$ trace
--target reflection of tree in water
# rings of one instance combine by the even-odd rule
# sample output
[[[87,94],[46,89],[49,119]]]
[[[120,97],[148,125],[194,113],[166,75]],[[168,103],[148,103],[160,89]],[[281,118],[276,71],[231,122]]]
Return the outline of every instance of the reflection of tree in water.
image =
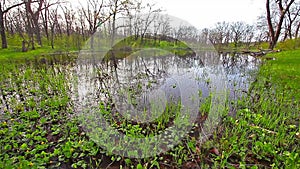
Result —
[[[121,101],[126,101],[126,93],[131,95],[132,97],[136,97],[137,99],[135,103],[133,101],[133,105],[140,110],[144,108],[149,108],[149,100],[148,95],[156,90],[160,90],[163,85],[171,86],[176,84],[167,84],[166,80],[171,77],[175,75],[184,75],[187,71],[193,67],[195,67],[194,63],[197,58],[182,58],[172,55],[150,57],[145,56],[141,53],[138,54],[134,55],[118,61],[116,72],[110,72],[111,77],[117,81],[117,83],[113,88],[109,89],[119,97]],[[202,61],[198,59],[198,63],[201,63]],[[146,102],[146,105],[142,104]],[[119,91],[122,90],[122,92]]]
[[[109,116],[115,121],[119,122],[124,121],[124,118],[117,108],[118,105],[132,106],[130,107],[121,107],[123,111],[127,108],[136,109],[137,113],[150,109],[151,105],[149,104],[151,100],[158,100],[163,98],[155,98],[158,97],[167,97],[171,101],[179,102],[177,98],[181,95],[176,86],[176,81],[169,79],[175,75],[183,75],[194,67],[202,67],[200,57],[182,58],[172,55],[149,57],[144,56],[141,54],[137,54],[126,58],[117,60],[117,65],[116,67],[108,61],[109,62],[103,62],[101,61],[94,64],[95,60],[88,60],[77,66],[76,71],[79,72],[78,81],[78,91],[81,91],[81,98],[78,102],[82,102],[84,107],[90,108],[99,106],[99,103],[103,103],[107,109],[111,112]],[[163,112],[165,107],[161,106],[166,103],[162,101],[159,106]],[[152,114],[148,111],[150,117],[159,117]],[[125,119],[130,120],[130,118],[125,117]],[[149,123],[149,125],[154,125],[154,123]],[[136,121],[131,122],[135,125]],[[147,121],[152,121],[151,119],[147,119]],[[171,122],[173,120],[165,120]]]
[[[235,113],[236,109],[237,100],[243,97],[248,91],[250,85],[254,80],[255,76],[255,72],[257,71],[260,64],[260,59],[254,57],[249,55],[242,55],[234,53],[228,54],[224,54],[220,55],[223,67],[227,76],[228,82],[228,88],[230,89],[229,98],[229,99],[233,101],[232,103],[231,101],[231,112]]]
[[[151,108],[150,100],[156,100],[161,101],[160,105],[164,104],[162,96],[177,103],[180,92],[185,92],[185,89],[171,90],[174,85],[176,88],[176,82],[169,80],[176,75],[184,75],[192,71],[197,72],[198,85],[204,97],[208,96],[210,88],[217,84],[211,84],[210,78],[213,78],[220,73],[220,67],[224,69],[228,82],[228,87],[230,90],[230,99],[237,99],[242,95],[242,91],[247,90],[249,83],[249,71],[256,70],[259,63],[256,59],[247,56],[229,55],[217,55],[212,52],[199,52],[197,56],[187,57],[179,57],[172,54],[161,55],[160,51],[149,51],[154,52],[152,55],[147,50],[146,53],[141,52],[137,52],[125,58],[116,60],[116,65],[109,61],[100,61],[96,64],[93,63],[82,65],[80,70],[83,74],[82,78],[79,80],[85,91],[88,98],[84,99],[91,105],[98,105],[103,102],[110,110],[112,116],[120,117],[119,110],[134,109],[138,112],[147,112],[151,118],[150,108]]]

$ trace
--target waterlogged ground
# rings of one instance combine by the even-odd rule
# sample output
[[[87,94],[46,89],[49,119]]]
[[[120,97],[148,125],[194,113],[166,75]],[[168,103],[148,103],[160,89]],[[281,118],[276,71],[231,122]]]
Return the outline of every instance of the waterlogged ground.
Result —
[[[272,88],[273,84],[268,78],[270,72],[261,72],[262,78],[257,79],[251,89],[251,94],[248,90],[251,79],[260,62],[253,58],[246,56],[241,57],[227,55],[211,58],[210,55],[204,55],[208,57],[194,58],[189,58],[184,62],[173,57],[142,60],[119,60],[117,70],[112,64],[102,65],[100,73],[96,81],[92,79],[97,87],[99,103],[106,105],[104,113],[114,127],[125,134],[140,135],[154,134],[172,125],[171,121],[175,118],[176,114],[168,113],[146,126],[137,122],[127,121],[116,115],[111,116],[112,108],[107,108],[107,103],[111,103],[107,96],[121,88],[114,83],[118,78],[122,88],[130,89],[128,75],[136,78],[131,80],[132,92],[135,97],[149,99],[143,92],[138,92],[139,89],[156,89],[162,86],[170,86],[167,82],[168,76],[179,69],[174,69],[174,64],[183,70],[187,72],[191,69],[201,70],[202,79],[198,79],[203,101],[199,109],[199,114],[192,131],[186,134],[179,144],[165,153],[142,159],[133,159],[108,153],[91,138],[86,127],[78,118],[78,112],[81,112],[78,102],[83,95],[82,91],[93,91],[93,88],[85,88],[90,76],[78,76],[79,69],[89,70],[90,65],[80,65],[75,61],[65,56],[46,57],[19,63],[11,62],[1,63],[0,96],[1,102],[0,115],[0,168],[118,168],[122,166],[126,168],[194,168],[214,166],[219,167],[256,167],[287,166],[296,167],[299,162],[299,120],[299,103],[297,99],[285,95],[286,89]],[[226,76],[227,85],[230,90],[228,104],[222,115],[222,124],[218,126],[215,132],[207,136],[205,144],[197,139],[202,125],[207,118],[210,107],[209,87],[214,85],[211,79],[215,66],[222,66]],[[150,79],[151,84],[143,83],[142,79]],[[202,71],[206,66],[208,71]],[[169,109],[176,110],[176,106]],[[188,66],[182,63],[193,64]],[[78,84],[78,79],[83,78]],[[227,116],[228,113],[235,116]]]
[[[228,117],[224,118],[223,124],[219,129],[222,133],[220,137],[205,144],[213,146],[217,149],[219,154],[209,161],[214,164],[217,168],[223,167],[236,168],[298,168],[300,167],[299,124],[300,100],[299,93],[300,85],[299,80],[300,76],[300,50],[296,50],[273,54],[269,54],[264,60],[265,63],[261,66],[257,77],[255,81],[251,86],[248,92],[248,96],[240,101],[236,106],[238,110],[235,117]]]
[[[202,54],[198,56],[184,57],[178,57],[173,55],[169,55],[149,57],[149,52],[154,52],[149,50],[146,57],[142,53],[119,60],[115,65],[113,62],[103,63],[96,57],[91,57],[90,53],[83,53],[77,63],[76,72],[79,80],[75,87],[78,91],[74,98],[74,104],[77,109],[75,110],[85,130],[89,131],[88,136],[97,143],[118,154],[127,157],[140,158],[152,156],[168,151],[175,145],[185,138],[189,131],[193,128],[189,136],[200,144],[210,136],[220,121],[220,116],[224,114],[226,110],[227,101],[227,94],[234,104],[237,98],[242,96],[243,91],[247,91],[248,85],[251,79],[250,72],[255,71],[259,63],[256,59],[246,56],[240,57],[227,55],[223,56],[219,56],[212,52]],[[113,125],[114,129],[109,129],[105,124],[106,121]],[[95,71],[94,68],[102,71]],[[227,92],[227,87],[231,89]],[[100,111],[102,116],[98,115]],[[126,136],[135,136],[135,138]],[[144,139],[146,136],[149,140]],[[209,113],[211,109],[213,113]],[[231,112],[235,111],[233,108]]]

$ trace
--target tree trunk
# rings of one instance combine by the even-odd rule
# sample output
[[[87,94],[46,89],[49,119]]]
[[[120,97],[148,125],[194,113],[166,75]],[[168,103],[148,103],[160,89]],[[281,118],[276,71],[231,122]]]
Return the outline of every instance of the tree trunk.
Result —
[[[42,42],[41,33],[38,21],[39,20],[34,17],[36,16],[32,17],[34,18],[33,21],[34,34],[36,35],[36,38],[39,45],[42,46]]]
[[[26,15],[27,19],[27,28],[29,39],[29,44],[31,44],[31,49],[34,50],[35,50],[34,40],[34,36],[31,22],[33,21],[30,19],[29,13],[26,13],[27,17]]]
[[[28,50],[28,48],[27,48],[25,40],[23,40],[22,43],[22,52],[27,52]]]
[[[269,34],[270,38],[269,45],[269,49],[273,49],[275,45],[274,44],[274,39],[275,33],[273,28],[271,15],[270,4],[270,0],[267,0],[266,2],[267,18],[268,25],[269,29]]]
[[[7,42],[5,30],[4,23],[4,18],[3,16],[4,14],[1,7],[1,3],[0,5],[0,31],[2,43],[2,49],[4,49],[8,47]]]
[[[270,4],[270,0],[266,0],[267,19],[269,30],[270,41],[269,44],[269,49],[274,49],[280,36],[284,19],[287,11],[289,10],[291,5],[293,4],[295,0],[291,0],[287,5],[285,9],[283,8],[282,1],[278,1],[278,7],[280,11],[280,16],[279,21],[276,25],[276,32],[274,29],[272,22],[271,13]]]
[[[54,22],[51,26],[51,48],[54,49],[54,35],[55,29],[54,31],[55,27],[55,25]]]
[[[46,3],[44,3],[45,7],[44,5],[45,9],[44,8],[45,12],[43,16],[42,14],[43,18],[43,23],[46,36],[47,40],[49,40],[49,36],[48,23],[48,16],[49,10],[46,5]]]
[[[295,38],[296,40],[298,37],[298,36],[300,29],[300,20],[296,29]]]
[[[42,0],[36,1],[39,3],[37,8],[36,12],[33,11],[31,6],[33,2],[32,0],[27,0],[29,1],[25,1],[25,6],[26,12],[28,19],[28,20],[31,24],[31,28],[33,29],[32,33],[36,35],[36,38],[39,45],[42,46],[42,42],[41,33],[39,25],[39,21],[40,13],[41,13],[43,9],[42,9],[44,2],[44,0]]]

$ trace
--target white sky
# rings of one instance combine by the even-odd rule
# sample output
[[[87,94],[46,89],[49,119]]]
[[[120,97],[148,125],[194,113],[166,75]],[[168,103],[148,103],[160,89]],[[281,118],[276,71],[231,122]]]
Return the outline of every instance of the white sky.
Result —
[[[156,7],[160,7],[167,11],[163,12],[165,13],[174,16],[189,22],[191,25],[195,26],[200,29],[205,28],[209,28],[213,26],[218,22],[227,21],[225,22],[239,21],[243,21],[250,24],[256,23],[257,17],[264,13],[265,7],[265,0],[143,0],[144,3],[149,3],[151,4],[156,3]],[[74,5],[79,5],[79,1],[84,4],[83,2],[88,0],[67,0]]]
[[[261,15],[264,11],[265,4],[265,0],[145,0],[151,2],[156,2],[158,7],[163,7],[166,11],[167,14],[172,15],[187,21],[198,28],[208,28],[213,27],[215,23],[223,21],[231,22],[232,21],[244,21],[249,24],[256,23],[257,17]]]

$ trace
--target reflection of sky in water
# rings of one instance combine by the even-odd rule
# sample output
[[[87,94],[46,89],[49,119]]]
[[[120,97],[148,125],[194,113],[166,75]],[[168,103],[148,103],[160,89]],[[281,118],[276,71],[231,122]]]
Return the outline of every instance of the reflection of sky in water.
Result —
[[[117,69],[112,68],[111,63],[105,64],[96,64],[96,71],[91,64],[87,65],[82,64],[77,67],[78,78],[78,86],[79,102],[85,103],[92,105],[100,101],[108,101],[108,96],[115,96],[117,100],[125,102],[126,98],[120,89],[127,91],[137,91],[136,96],[139,103],[144,103],[135,105],[140,109],[147,107],[147,102],[161,99],[156,97],[169,97],[171,95],[176,98],[181,92],[185,92],[185,89],[173,90],[176,85],[176,79],[174,77],[187,75],[192,73],[201,93],[203,97],[207,97],[214,86],[223,87],[224,83],[219,81],[223,79],[220,74],[225,74],[228,88],[230,91],[230,99],[237,99],[242,95],[243,91],[247,91],[251,78],[251,72],[257,69],[259,61],[250,56],[236,56],[224,55],[219,56],[213,53],[203,53],[198,56],[181,58],[173,55],[150,57],[140,57],[139,55],[131,56],[121,60],[118,60]],[[165,95],[161,95],[161,91],[165,91]],[[188,88],[189,84],[185,84],[185,87]],[[220,73],[221,70],[225,72]],[[154,93],[157,92],[157,96]]]

